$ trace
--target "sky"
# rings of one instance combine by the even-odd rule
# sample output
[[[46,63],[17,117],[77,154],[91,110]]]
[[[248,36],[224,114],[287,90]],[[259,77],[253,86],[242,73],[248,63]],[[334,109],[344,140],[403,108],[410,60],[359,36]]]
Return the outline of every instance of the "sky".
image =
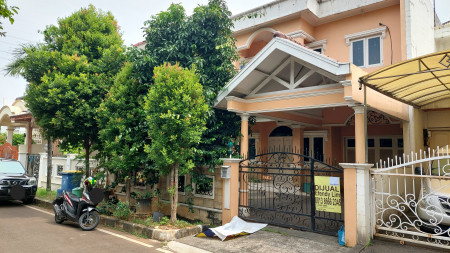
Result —
[[[91,4],[104,11],[110,11],[115,17],[121,30],[125,45],[129,46],[136,43],[144,40],[142,29],[144,21],[148,20],[151,16],[167,9],[173,1],[161,0],[130,0],[126,1],[122,0],[7,0],[8,5],[19,7],[18,14],[14,16],[15,21],[12,25],[6,20],[1,20],[7,37],[0,37],[0,106],[11,104],[16,98],[24,95],[26,86],[26,82],[23,78],[6,76],[4,70],[6,65],[12,61],[13,57],[12,52],[22,44],[43,42],[43,36],[37,31],[44,31],[47,25],[56,25],[58,18],[63,18],[69,16],[74,12]],[[228,8],[234,15],[265,4],[274,0],[227,0]],[[450,0],[436,0],[436,12],[443,23],[450,20]],[[208,0],[175,0],[176,3],[181,3],[184,7],[188,15],[192,14],[193,10],[196,6],[206,4]]]

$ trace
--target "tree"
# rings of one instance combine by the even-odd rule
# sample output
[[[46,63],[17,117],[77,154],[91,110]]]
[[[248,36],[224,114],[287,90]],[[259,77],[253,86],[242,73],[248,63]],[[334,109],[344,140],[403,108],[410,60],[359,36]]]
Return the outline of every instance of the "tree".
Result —
[[[120,179],[125,179],[126,185],[127,201],[130,202],[130,180],[134,172],[144,169],[149,170],[150,165],[148,156],[144,149],[145,145],[149,145],[150,141],[148,138],[148,126],[144,109],[144,98],[148,91],[149,87],[149,83],[140,84],[138,80],[139,77],[135,67],[138,63],[141,51],[137,48],[128,50],[128,61],[117,77],[114,83],[106,97],[99,107],[98,118],[100,128],[99,137],[101,146],[99,149],[99,156],[103,162],[104,167],[114,174]]]
[[[200,82],[203,86],[207,103],[212,107],[217,94],[236,73],[233,63],[238,59],[231,29],[233,25],[226,3],[222,0],[210,0],[208,4],[195,8],[193,15],[187,18],[183,7],[178,4],[172,4],[167,11],[162,12],[145,22],[146,43],[145,54],[157,65],[164,62],[177,63],[183,67],[189,67],[194,63]],[[210,111],[207,124],[207,129],[202,136],[202,140],[196,151],[194,160],[196,165],[209,165],[212,169],[220,162],[219,158],[226,156],[226,145],[230,139],[239,136],[240,126],[240,118],[233,113],[222,110],[215,109]],[[151,81],[152,69],[150,64],[141,64],[142,68],[141,74],[145,81]]]
[[[25,136],[22,134],[13,134],[13,138],[12,143],[13,146],[17,146],[25,143]]]
[[[98,141],[98,125],[96,120],[97,110],[102,100],[112,84],[116,74],[120,71],[125,59],[123,43],[117,24],[112,14],[103,12],[91,5],[87,8],[83,8],[70,16],[59,20],[57,26],[51,25],[43,31],[45,44],[25,45],[18,50],[16,59],[8,66],[7,71],[12,75],[22,75],[29,83],[26,90],[25,100],[37,123],[43,129],[44,137],[60,139],[62,148],[73,147],[83,147],[85,151],[85,163],[86,177],[90,176],[89,160],[92,146]]]
[[[14,22],[13,16],[18,13],[18,9],[20,9],[16,6],[8,6],[6,0],[0,0],[0,17],[4,18],[8,18],[10,23],[13,24]],[[2,22],[0,22],[0,37],[5,36],[5,32],[2,32],[3,30]]]
[[[169,192],[171,196],[171,220],[172,225],[176,220],[178,197],[178,175],[187,173],[194,165],[192,159],[195,152],[195,148],[201,140],[202,133],[205,129],[207,113],[209,109],[204,97],[202,87],[196,74],[194,69],[184,69],[177,65],[165,64],[155,68],[154,73],[154,83],[150,90],[146,99],[145,108],[147,112],[147,120],[149,127],[149,136],[152,142],[146,149],[156,168],[163,174],[170,174],[170,182]]]

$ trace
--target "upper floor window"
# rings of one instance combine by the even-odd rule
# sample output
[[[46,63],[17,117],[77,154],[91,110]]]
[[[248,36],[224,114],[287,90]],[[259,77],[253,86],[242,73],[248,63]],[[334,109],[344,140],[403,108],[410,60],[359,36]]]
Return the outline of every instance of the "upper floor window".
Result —
[[[381,36],[376,36],[378,37],[366,38],[359,40],[352,41],[352,48],[351,55],[352,63],[360,67],[369,67],[378,65],[382,64],[381,43]]]
[[[307,44],[305,45],[314,51],[315,51],[322,54],[325,51],[326,47],[327,40],[323,39],[325,40],[315,41]]]
[[[374,29],[353,34],[347,35],[345,37],[347,43],[350,47],[350,58],[353,64],[360,67],[371,67],[378,66],[383,64],[383,55],[382,40],[385,36],[386,27],[380,27]]]

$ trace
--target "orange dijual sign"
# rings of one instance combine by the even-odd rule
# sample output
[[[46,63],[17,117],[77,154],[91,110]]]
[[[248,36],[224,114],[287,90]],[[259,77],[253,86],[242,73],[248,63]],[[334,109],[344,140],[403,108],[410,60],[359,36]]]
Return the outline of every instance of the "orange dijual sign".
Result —
[[[341,198],[339,181],[339,177],[315,176],[314,175],[315,193],[315,203],[317,211],[324,211],[328,212],[341,213]]]

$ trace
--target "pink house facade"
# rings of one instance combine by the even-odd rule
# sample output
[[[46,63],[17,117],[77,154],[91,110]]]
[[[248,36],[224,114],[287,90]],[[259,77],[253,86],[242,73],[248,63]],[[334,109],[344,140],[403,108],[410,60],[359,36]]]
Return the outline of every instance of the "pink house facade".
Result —
[[[236,44],[241,60],[235,64],[240,70],[239,74],[229,82],[217,99],[216,107],[242,114],[243,121],[252,116],[256,118],[256,124],[250,127],[252,135],[247,137],[244,130],[243,154],[255,155],[260,150],[291,149],[322,160],[342,162],[365,162],[364,143],[363,118],[358,115],[363,113],[364,93],[360,86],[358,78],[381,68],[421,55],[434,52],[434,26],[432,4],[428,1],[344,1],[275,1],[266,5],[235,16],[235,32]],[[389,157],[424,148],[425,118],[436,118],[435,106],[430,104],[431,109],[419,110],[369,89],[366,95],[368,125],[367,129],[368,143],[367,162],[374,163]],[[431,135],[428,141],[429,146],[443,145]],[[278,32],[291,38],[273,37]],[[257,13],[256,19],[245,17]]]

